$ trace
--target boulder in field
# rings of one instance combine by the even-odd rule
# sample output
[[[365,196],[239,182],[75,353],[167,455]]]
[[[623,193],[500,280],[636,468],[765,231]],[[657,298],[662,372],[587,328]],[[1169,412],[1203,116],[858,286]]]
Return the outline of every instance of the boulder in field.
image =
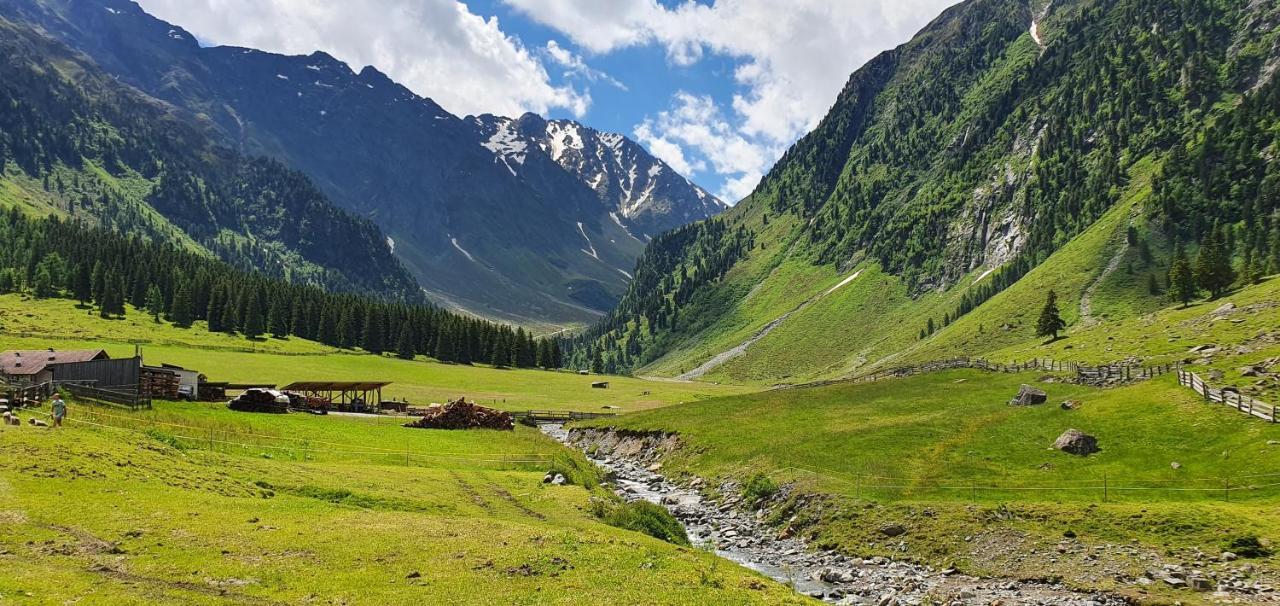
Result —
[[[1016,406],[1029,406],[1043,404],[1047,401],[1047,394],[1045,391],[1023,384],[1020,388],[1018,393],[1014,398],[1010,400],[1010,404]]]
[[[1054,448],[1073,455],[1082,456],[1086,456],[1099,451],[1097,439],[1093,436],[1076,429],[1068,429],[1058,437],[1053,446]]]

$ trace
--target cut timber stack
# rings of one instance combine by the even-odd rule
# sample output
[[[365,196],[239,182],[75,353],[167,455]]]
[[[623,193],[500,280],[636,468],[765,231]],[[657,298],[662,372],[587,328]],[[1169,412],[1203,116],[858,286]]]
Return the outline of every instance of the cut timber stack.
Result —
[[[424,416],[415,421],[404,425],[406,427],[440,429],[462,429],[483,428],[503,430],[514,430],[514,419],[510,413],[466,402],[463,397],[443,405],[434,404],[426,409]]]
[[[139,377],[139,391],[143,397],[170,400],[179,400],[179,395],[180,378],[176,373],[163,371],[154,369],[144,368]]]

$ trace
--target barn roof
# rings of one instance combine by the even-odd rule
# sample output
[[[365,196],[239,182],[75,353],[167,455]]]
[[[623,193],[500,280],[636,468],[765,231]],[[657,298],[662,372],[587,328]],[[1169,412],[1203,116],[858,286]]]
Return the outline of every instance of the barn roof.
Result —
[[[337,381],[309,381],[307,382],[295,382],[281,388],[287,391],[358,391],[378,389],[388,386],[390,382]]]
[[[63,351],[47,350],[12,350],[0,352],[0,373],[7,375],[18,376],[35,375],[52,365],[83,362],[109,358],[104,349],[96,350],[67,350]]]

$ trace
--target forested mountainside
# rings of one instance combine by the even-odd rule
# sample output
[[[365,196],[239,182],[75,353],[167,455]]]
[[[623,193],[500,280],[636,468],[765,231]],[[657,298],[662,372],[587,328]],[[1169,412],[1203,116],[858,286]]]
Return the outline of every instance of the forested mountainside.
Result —
[[[164,243],[55,217],[29,219],[17,207],[0,212],[0,294],[18,292],[40,299],[65,297],[93,307],[102,318],[122,317],[131,308],[187,330],[199,323],[204,330],[241,335],[251,339],[298,337],[345,349],[359,348],[374,355],[389,352],[408,360],[421,353],[444,362],[484,362],[499,367],[559,367],[561,354],[555,341],[536,339],[523,330],[454,314],[429,305],[386,300],[350,293],[335,293],[316,286],[299,284],[239,270],[211,257]]]
[[[203,47],[183,28],[153,18],[130,0],[0,0],[0,12],[37,26],[91,57],[107,72],[153,96],[199,115],[221,140],[244,153],[269,156],[307,174],[336,204],[374,221],[386,233],[396,255],[437,302],[487,316],[529,324],[560,325],[594,322],[620,298],[645,240],[663,230],[711,216],[725,207],[622,136],[610,135],[615,145],[603,144],[602,134],[570,122],[544,123],[557,129],[508,139],[484,126],[486,120],[460,118],[400,85],[370,66],[358,72],[323,52],[293,57],[234,47]],[[666,175],[654,190],[644,187],[655,165]],[[589,145],[594,156],[579,155]],[[520,123],[542,122],[525,116]]]
[[[381,234],[373,224],[338,209],[304,176],[273,160],[245,157],[216,144],[189,116],[118,83],[98,70],[88,59],[24,26],[0,19],[0,202],[38,214],[50,213],[161,241],[176,243],[196,252],[215,255],[238,267],[297,282],[403,300],[421,300],[415,281],[389,252]]]
[[[1126,313],[1146,311],[1167,301],[1169,259],[1177,247],[1193,258],[1207,239],[1232,261],[1230,281],[1276,271],[1280,246],[1280,121],[1278,6],[1272,2],[1236,0],[1032,0],[970,0],[948,10],[905,45],[879,55],[853,74],[823,122],[787,152],[752,195],[720,220],[654,241],[637,266],[637,279],[614,313],[575,343],[576,363],[665,374],[773,381],[845,375],[931,350],[938,332],[1047,263],[1066,264],[1087,279],[1058,285],[1070,299],[1068,317],[1078,323],[1097,321],[1095,296],[1121,289]],[[977,347],[1015,335],[1029,339],[1033,330],[1003,298],[1000,324],[967,326]],[[1099,232],[1088,250],[1061,251],[1092,227]],[[1115,266],[1126,262],[1123,286]],[[1122,249],[1107,250],[1118,233]]]

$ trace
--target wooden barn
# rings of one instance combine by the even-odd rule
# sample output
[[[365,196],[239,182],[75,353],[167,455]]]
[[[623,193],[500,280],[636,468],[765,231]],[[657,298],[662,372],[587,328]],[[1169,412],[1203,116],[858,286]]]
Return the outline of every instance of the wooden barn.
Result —
[[[0,374],[7,382],[18,385],[28,385],[44,383],[53,380],[54,368],[59,365],[78,364],[110,360],[105,350],[70,350],[58,351],[51,348],[46,350],[12,350],[0,352]],[[81,367],[80,371],[83,372],[85,367]]]

